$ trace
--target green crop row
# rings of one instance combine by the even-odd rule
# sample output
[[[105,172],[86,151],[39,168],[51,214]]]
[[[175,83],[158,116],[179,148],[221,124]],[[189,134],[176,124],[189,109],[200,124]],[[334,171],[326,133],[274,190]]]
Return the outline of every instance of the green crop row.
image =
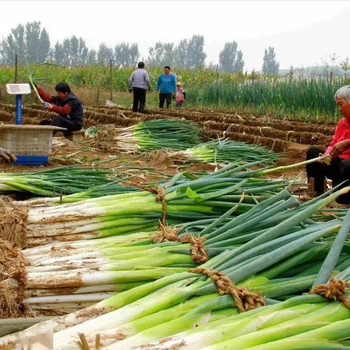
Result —
[[[229,74],[215,70],[207,69],[188,70],[184,69],[176,69],[177,78],[183,82],[188,97],[187,106],[204,107],[237,108],[248,108],[258,114],[269,112],[276,117],[303,119],[325,119],[334,122],[338,117],[333,95],[340,86],[349,84],[349,79],[338,79],[331,80],[316,78],[292,78],[288,77],[272,78],[257,75]],[[109,67],[95,66],[67,68],[61,66],[41,65],[42,66],[19,67],[18,76],[18,81],[24,82],[28,81],[28,76],[31,72],[41,83],[53,86],[60,81],[65,81],[74,87],[100,88],[104,90],[109,90],[111,85],[110,72]],[[127,91],[127,80],[134,69],[128,68],[113,69],[112,76],[113,91]],[[12,81],[14,77],[14,68],[1,66],[0,71],[0,86]],[[149,72],[153,88],[155,88],[157,78],[162,71],[161,68],[151,68]]]

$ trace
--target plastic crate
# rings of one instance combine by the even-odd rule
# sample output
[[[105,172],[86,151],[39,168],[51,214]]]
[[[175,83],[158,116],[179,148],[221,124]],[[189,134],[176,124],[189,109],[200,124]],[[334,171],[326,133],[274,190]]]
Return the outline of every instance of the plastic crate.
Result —
[[[42,165],[48,161],[48,157],[52,154],[52,139],[54,130],[65,130],[65,129],[53,126],[29,125],[0,125],[0,147],[4,148],[16,156],[18,160],[15,164]]]
[[[16,155],[17,160],[16,162],[12,162],[12,164],[17,165],[44,165],[48,162],[49,158],[48,156],[30,156]]]

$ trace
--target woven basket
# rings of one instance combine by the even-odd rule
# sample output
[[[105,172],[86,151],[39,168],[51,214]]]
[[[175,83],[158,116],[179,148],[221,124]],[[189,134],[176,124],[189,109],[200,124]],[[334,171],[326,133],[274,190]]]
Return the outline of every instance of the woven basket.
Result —
[[[4,148],[15,155],[48,156],[52,153],[52,144],[53,130],[66,130],[58,127],[35,125],[0,125],[0,147]]]

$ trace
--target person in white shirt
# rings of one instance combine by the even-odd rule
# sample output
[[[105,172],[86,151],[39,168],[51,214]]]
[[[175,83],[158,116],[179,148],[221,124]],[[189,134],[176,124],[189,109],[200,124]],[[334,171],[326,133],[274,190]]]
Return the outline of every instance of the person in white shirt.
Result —
[[[138,69],[133,72],[130,77],[128,81],[129,93],[133,92],[133,111],[135,112],[144,113],[144,109],[146,100],[146,95],[147,89],[150,90],[151,88],[150,80],[148,72],[144,69],[145,65],[143,62],[138,62]]]

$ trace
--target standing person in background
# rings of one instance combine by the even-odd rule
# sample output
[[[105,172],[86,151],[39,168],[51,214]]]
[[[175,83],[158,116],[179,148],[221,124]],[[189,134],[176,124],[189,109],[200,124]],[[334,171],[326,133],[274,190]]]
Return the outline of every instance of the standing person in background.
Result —
[[[176,102],[176,108],[183,107],[183,106],[186,101],[186,93],[182,86],[181,82],[177,82]]]
[[[159,76],[158,81],[156,88],[156,91],[160,91],[159,98],[159,107],[163,109],[164,103],[166,100],[166,105],[168,109],[171,103],[172,95],[176,95],[176,79],[174,75],[170,73],[170,67],[165,65],[164,69],[164,73]]]
[[[146,100],[147,87],[150,91],[151,87],[150,80],[148,72],[144,69],[145,65],[143,62],[138,62],[138,69],[133,72],[130,77],[128,81],[129,92],[133,92],[133,111],[135,112],[144,113],[144,109]]]
[[[57,113],[58,115],[53,117],[49,120],[44,120],[40,122],[40,125],[50,125],[60,127],[68,129],[62,133],[66,136],[68,136],[74,131],[78,131],[82,129],[83,125],[83,120],[84,114],[82,105],[80,101],[77,97],[71,90],[68,84],[64,82],[60,82],[60,83],[56,85],[55,89],[57,93],[57,96],[52,96],[39,87],[37,87],[37,90],[42,99],[45,101],[43,107],[48,109],[53,112]],[[54,135],[56,132],[54,130]]]

